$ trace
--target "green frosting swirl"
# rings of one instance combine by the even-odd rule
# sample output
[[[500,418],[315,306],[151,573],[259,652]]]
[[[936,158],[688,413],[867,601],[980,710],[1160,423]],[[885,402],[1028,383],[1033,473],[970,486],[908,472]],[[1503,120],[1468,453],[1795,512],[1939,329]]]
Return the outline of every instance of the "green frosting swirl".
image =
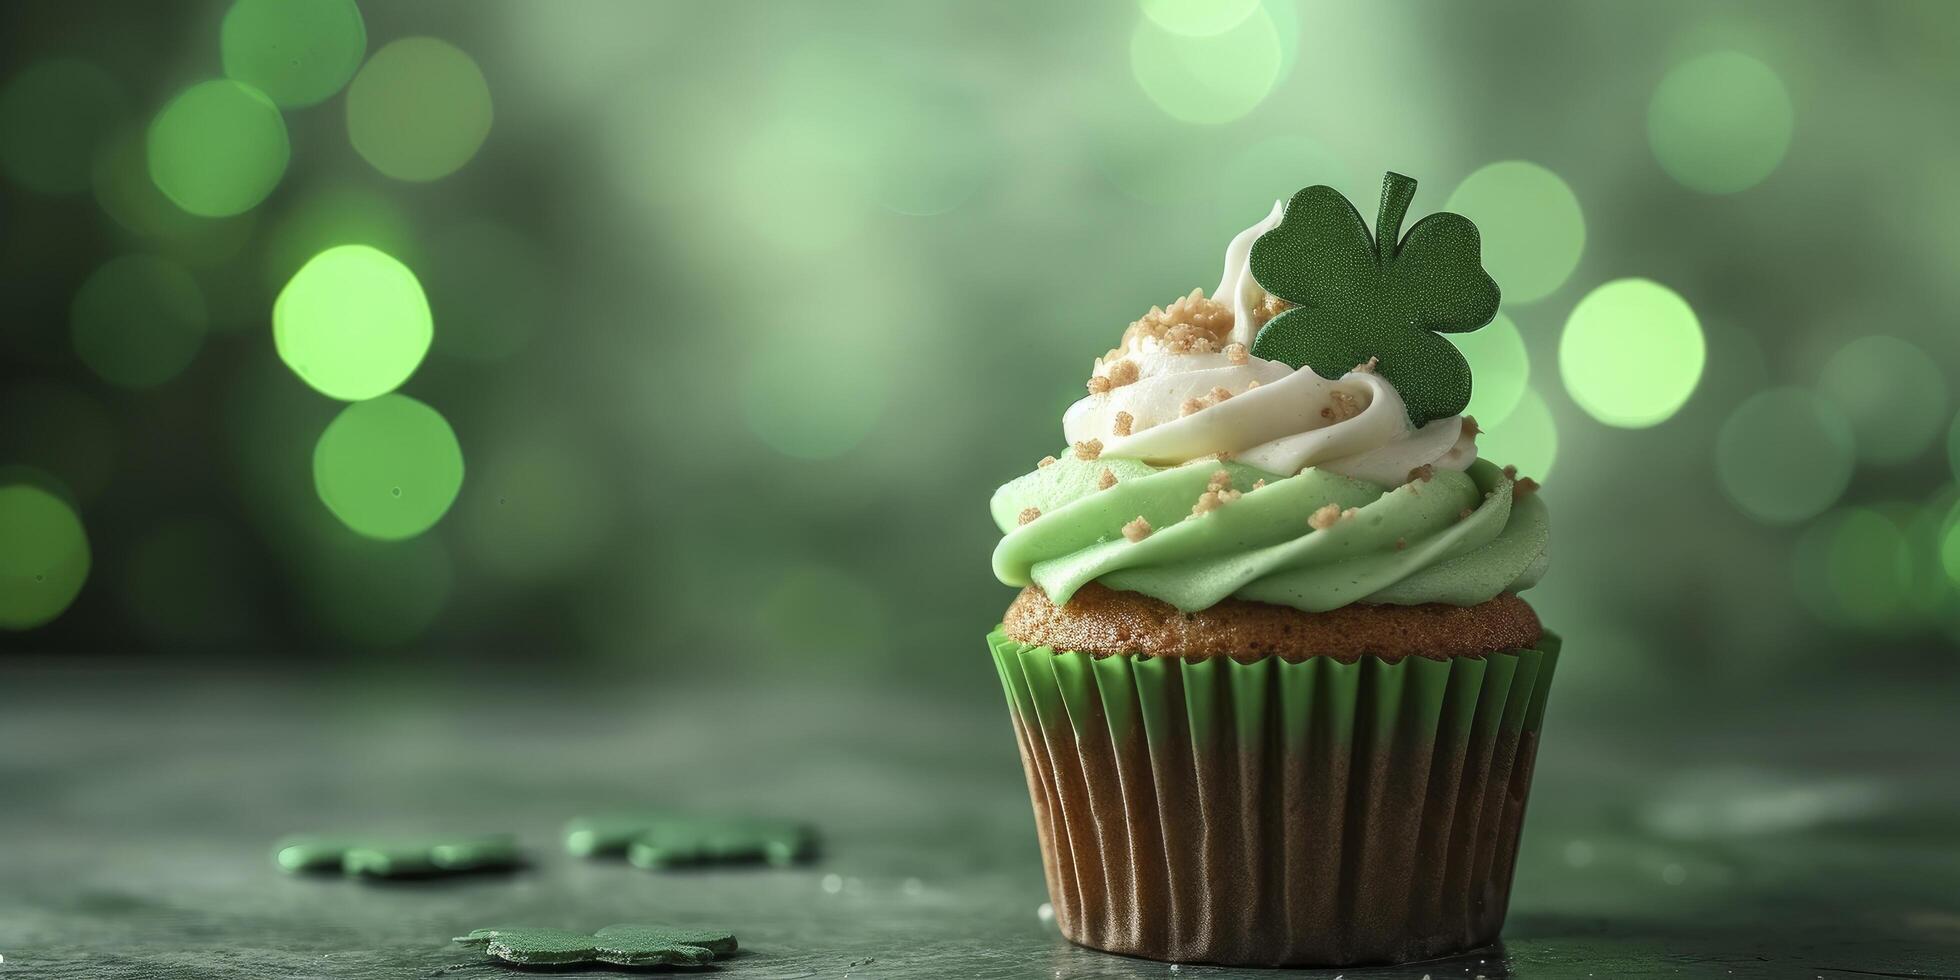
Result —
[[[990,503],[993,517],[1004,534],[992,557],[997,578],[1012,586],[1038,585],[1059,604],[1090,581],[1155,597],[1185,611],[1204,609],[1230,596],[1319,612],[1355,603],[1473,605],[1535,584],[1546,566],[1548,514],[1537,494],[1514,495],[1513,481],[1489,462],[1478,461],[1466,472],[1438,470],[1431,479],[1389,488],[1312,468],[1289,478],[1237,463],[1204,462],[1164,468],[1117,457],[1084,462],[1071,456],[1001,486]],[[1192,506],[1220,467],[1243,497],[1195,518]],[[1323,530],[1310,529],[1307,516],[1330,502],[1358,513]],[[1121,528],[1141,515],[1157,530],[1134,544],[1122,536]],[[1106,491],[1097,486],[1104,468],[1119,481]],[[1033,506],[1041,516],[1019,525],[1019,514]]]

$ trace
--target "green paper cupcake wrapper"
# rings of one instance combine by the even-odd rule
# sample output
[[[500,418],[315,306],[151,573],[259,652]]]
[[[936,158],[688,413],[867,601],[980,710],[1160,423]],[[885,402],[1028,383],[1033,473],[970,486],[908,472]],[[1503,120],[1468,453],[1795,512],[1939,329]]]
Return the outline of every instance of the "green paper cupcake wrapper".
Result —
[[[1494,942],[1503,923],[1539,732],[1561,641],[1547,632],[1536,648],[1445,660],[1312,657],[1300,660],[1089,655],[1018,643],[996,628],[988,640],[1006,692],[1030,789],[1053,908],[1064,937],[1091,948],[1176,962],[1336,966],[1413,961],[1468,950]]]

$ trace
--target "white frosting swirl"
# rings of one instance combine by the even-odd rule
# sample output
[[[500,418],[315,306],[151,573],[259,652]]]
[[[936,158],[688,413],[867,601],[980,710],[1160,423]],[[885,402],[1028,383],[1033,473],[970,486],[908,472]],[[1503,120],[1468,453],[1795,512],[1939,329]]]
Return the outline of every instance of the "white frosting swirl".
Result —
[[[1071,406],[1064,415],[1064,434],[1071,443],[1100,438],[1105,455],[1132,458],[1159,465],[1175,465],[1229,451],[1237,461],[1287,476],[1312,466],[1391,487],[1407,481],[1409,472],[1424,465],[1463,471],[1477,458],[1474,440],[1464,436],[1462,416],[1435,420],[1417,429],[1409,425],[1403,400],[1387,381],[1371,371],[1353,371],[1334,381],[1280,362],[1248,356],[1239,364],[1223,353],[1177,353],[1148,336],[1134,339],[1115,360],[1136,364],[1137,381],[1090,395]],[[1279,222],[1283,204],[1277,204],[1267,218],[1235,237],[1227,250],[1224,275],[1215,297],[1229,301],[1235,318],[1228,343],[1252,344],[1252,312],[1265,295],[1248,268],[1252,241]],[[1188,399],[1205,399],[1220,387],[1232,396],[1187,415],[1182,410]],[[1131,416],[1130,435],[1115,435],[1117,413]]]

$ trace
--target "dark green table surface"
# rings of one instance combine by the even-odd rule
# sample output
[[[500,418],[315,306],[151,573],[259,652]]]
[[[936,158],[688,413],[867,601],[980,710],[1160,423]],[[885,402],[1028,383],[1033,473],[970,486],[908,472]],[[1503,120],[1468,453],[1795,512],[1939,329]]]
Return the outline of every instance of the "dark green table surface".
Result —
[[[511,674],[403,682],[341,675],[306,679],[16,664],[0,670],[0,957],[0,975],[44,978],[495,977],[513,973],[447,941],[476,926],[524,924],[590,929],[618,921],[729,927],[748,951],[716,971],[731,978],[862,977],[1068,978],[1278,975],[1127,960],[1072,947],[1037,913],[1045,897],[1029,807],[999,693],[983,689],[964,699],[743,683],[696,689],[637,680],[589,688],[538,686]],[[1504,946],[1462,960],[1381,970],[1301,971],[1284,975],[1422,977],[1851,977],[1960,975],[1960,707],[1947,698],[1849,691],[1817,704],[1771,698],[1723,712],[1607,724],[1552,704]],[[557,828],[576,813],[661,802],[804,817],[822,826],[826,855],[809,867],[661,874],[563,856]],[[535,866],[517,875],[397,884],[290,877],[273,868],[269,846],[286,832],[341,829],[515,830],[531,845]]]

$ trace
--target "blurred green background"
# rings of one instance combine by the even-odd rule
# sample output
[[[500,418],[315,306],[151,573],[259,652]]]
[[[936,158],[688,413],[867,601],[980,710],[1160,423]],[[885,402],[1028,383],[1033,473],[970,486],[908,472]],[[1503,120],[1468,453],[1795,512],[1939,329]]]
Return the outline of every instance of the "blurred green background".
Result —
[[[442,672],[492,662],[571,672],[876,681],[996,696],[980,638],[1012,596],[989,575],[988,494],[1061,445],[1060,420],[1097,355],[1145,308],[1217,280],[1224,243],[1297,187],[1329,182],[1371,211],[1384,169],[1421,180],[1413,215],[1450,207],[1478,221],[1506,301],[1498,324],[1467,337],[1487,455],[1540,478],[1555,518],[1553,572],[1529,598],[1569,642],[1559,701],[1568,718],[1862,683],[1952,692],[1960,643],[1959,324],[1960,6],[1952,3],[1328,4],[1257,0],[972,5],[246,1],[230,4],[0,6],[0,640],[11,658],[142,658]]]

